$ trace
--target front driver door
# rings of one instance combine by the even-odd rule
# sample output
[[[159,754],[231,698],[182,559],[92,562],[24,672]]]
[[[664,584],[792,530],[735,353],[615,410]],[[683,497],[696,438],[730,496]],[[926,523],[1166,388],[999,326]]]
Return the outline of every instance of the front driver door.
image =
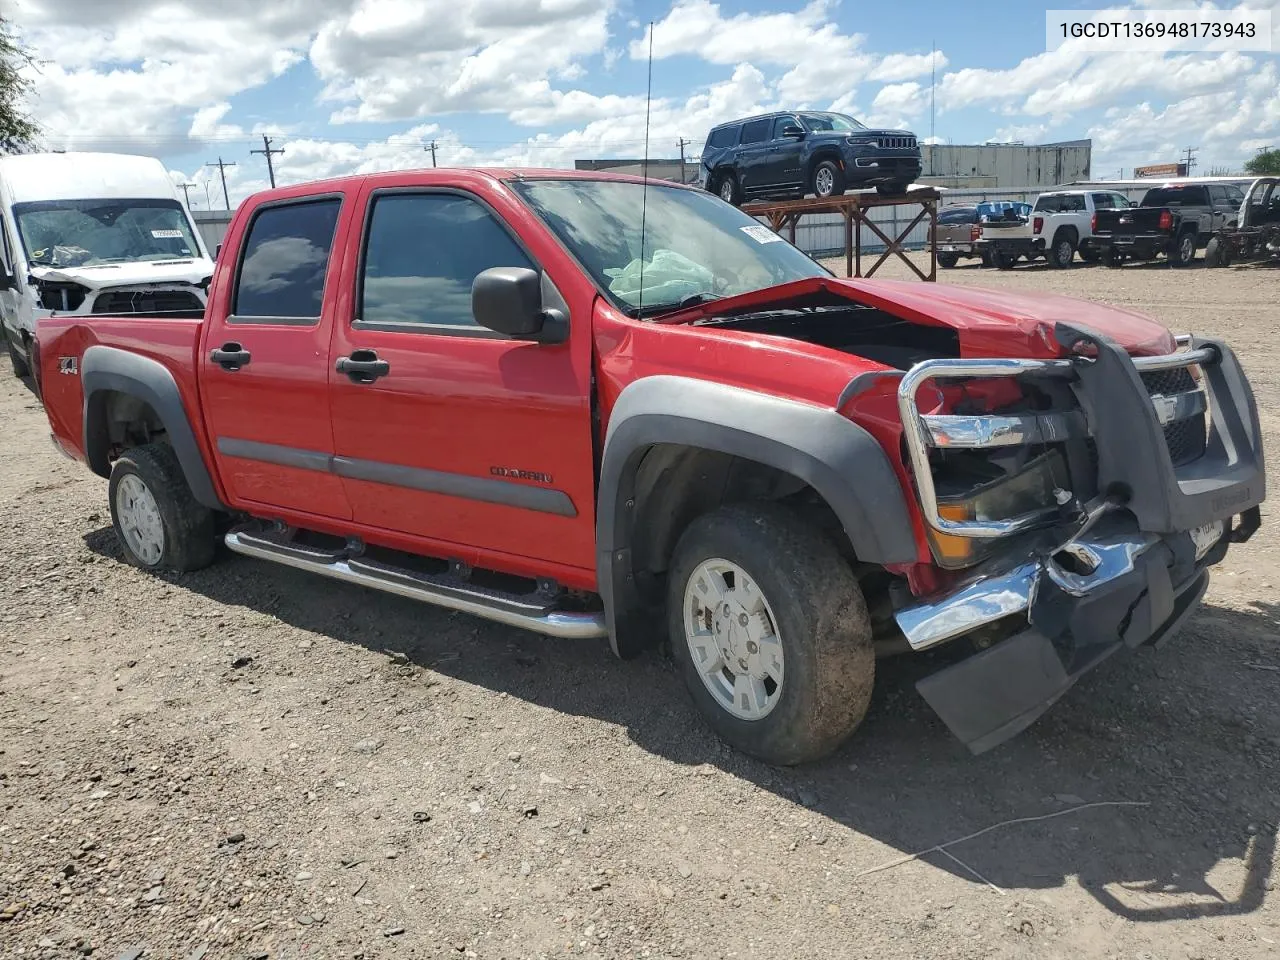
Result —
[[[768,175],[771,182],[788,187],[800,186],[803,181],[801,166],[801,157],[803,150],[803,140],[795,137],[787,137],[783,135],[783,130],[788,127],[799,127],[803,129],[797,117],[786,115],[775,118],[772,134],[771,151]]]
[[[349,281],[355,300],[335,331],[329,365],[336,463],[358,524],[408,537],[417,551],[518,572],[535,557],[541,570],[549,563],[586,571],[594,568],[594,481],[591,427],[591,361],[589,315],[572,315],[568,342],[542,344],[511,339],[476,325],[470,304],[474,277],[490,267],[543,267],[507,225],[504,211],[459,188],[425,188],[409,174],[401,185],[383,178],[365,200],[363,251]],[[343,358],[384,364],[374,374],[352,376],[336,368]],[[510,216],[529,216],[517,200],[498,197]]]

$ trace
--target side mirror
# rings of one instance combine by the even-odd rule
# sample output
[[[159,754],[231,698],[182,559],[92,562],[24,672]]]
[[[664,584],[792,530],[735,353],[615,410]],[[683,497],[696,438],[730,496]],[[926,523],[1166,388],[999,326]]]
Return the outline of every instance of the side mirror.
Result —
[[[542,275],[533,269],[516,267],[495,267],[483,271],[474,279],[472,287],[472,314],[479,325],[514,338],[546,342],[563,341],[567,328],[566,319],[559,310],[544,308]]]
[[[782,136],[785,138],[804,139],[806,133],[802,127],[795,125],[787,125],[783,127]]]

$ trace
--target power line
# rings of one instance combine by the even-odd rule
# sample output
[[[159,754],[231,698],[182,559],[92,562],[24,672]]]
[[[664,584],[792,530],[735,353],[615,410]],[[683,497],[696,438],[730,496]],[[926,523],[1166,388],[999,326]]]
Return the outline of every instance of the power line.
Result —
[[[433,140],[423,147],[424,151],[429,151],[431,154],[433,168],[437,167],[437,142]]]
[[[193,182],[184,182],[177,185],[183,190],[185,204],[189,210],[190,208],[189,190],[193,187],[199,185]]]
[[[1190,176],[1197,163],[1194,158],[1196,152],[1198,152],[1198,148],[1189,146],[1185,148],[1185,157],[1184,161],[1186,168],[1186,175]]]
[[[225,168],[231,166],[236,166],[235,162],[224,162],[220,156],[216,162],[207,162],[204,166],[218,166],[224,194],[224,203],[227,210],[230,210],[228,193],[225,172]]]
[[[265,156],[267,163],[271,188],[275,188],[276,184],[272,159],[272,155],[283,155],[285,149],[281,148],[274,149],[271,147],[272,139],[265,134],[262,136],[263,144],[263,149],[259,150],[251,150],[250,154],[261,154]]]

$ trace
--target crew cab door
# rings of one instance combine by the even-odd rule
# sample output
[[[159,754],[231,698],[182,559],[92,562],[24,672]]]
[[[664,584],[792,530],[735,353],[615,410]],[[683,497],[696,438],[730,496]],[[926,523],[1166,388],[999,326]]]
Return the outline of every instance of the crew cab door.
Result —
[[[798,127],[803,130],[798,118],[790,115],[775,117],[772,135],[771,151],[767,173],[770,183],[789,186],[802,184],[801,160],[805,142],[800,138],[783,136],[783,130],[789,127]]]
[[[255,209],[238,235],[229,236],[222,256],[237,250],[233,281],[220,284],[206,311],[204,342],[198,359],[203,412],[221,477],[233,505],[262,515],[275,508],[349,520],[350,510],[341,480],[329,469],[334,446],[329,416],[329,353],[334,297],[324,295],[339,273],[352,198],[337,194],[265,203]]]
[[[768,117],[744,123],[739,146],[736,151],[741,187],[744,192],[755,192],[776,188],[778,184],[771,177],[771,159],[773,155],[772,133],[773,119]]]
[[[410,174],[400,187],[395,178],[381,178],[364,198],[359,254],[347,271],[353,301],[334,334],[329,372],[337,471],[341,475],[357,524],[408,537],[406,548],[520,573],[522,567],[544,571],[553,563],[587,572],[594,566],[594,476],[590,405],[591,375],[589,308],[572,314],[566,342],[542,343],[512,339],[478,326],[471,310],[471,285],[478,274],[491,267],[547,267],[510,225],[532,215],[507,193],[479,195],[460,188],[425,188]],[[566,277],[567,258],[558,247],[548,252],[561,261],[559,289],[582,276]],[[578,573],[579,582],[594,582],[592,574]]]

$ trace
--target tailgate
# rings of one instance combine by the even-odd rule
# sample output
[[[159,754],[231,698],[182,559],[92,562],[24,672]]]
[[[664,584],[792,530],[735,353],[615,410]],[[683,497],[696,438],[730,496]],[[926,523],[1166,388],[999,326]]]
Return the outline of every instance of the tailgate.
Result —
[[[1097,210],[1094,235],[1119,235],[1128,236],[1161,232],[1159,225],[1161,214],[1168,212],[1168,208],[1156,207],[1137,207],[1120,210]]]

